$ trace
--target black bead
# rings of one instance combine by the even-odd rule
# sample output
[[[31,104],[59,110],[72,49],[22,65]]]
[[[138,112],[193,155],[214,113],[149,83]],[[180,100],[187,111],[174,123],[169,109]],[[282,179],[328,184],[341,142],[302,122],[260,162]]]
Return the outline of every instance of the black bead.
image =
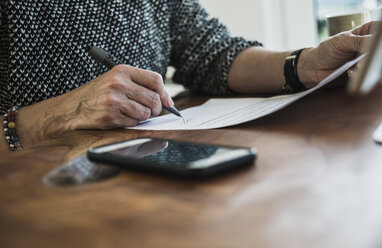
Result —
[[[12,128],[13,129],[9,129],[9,130],[8,133],[9,131],[9,136],[14,136],[16,133],[16,129]]]
[[[14,147],[10,149],[13,151],[17,151],[17,149],[18,148]]]

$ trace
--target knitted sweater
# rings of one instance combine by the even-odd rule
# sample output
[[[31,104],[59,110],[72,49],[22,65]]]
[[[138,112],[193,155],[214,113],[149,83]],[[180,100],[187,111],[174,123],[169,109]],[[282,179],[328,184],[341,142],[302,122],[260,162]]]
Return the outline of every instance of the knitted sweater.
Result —
[[[87,55],[86,48],[93,45],[103,48],[125,64],[157,72],[164,76],[169,65],[175,66],[174,81],[184,85],[193,91],[210,94],[221,95],[230,93],[227,81],[228,70],[235,56],[246,47],[262,45],[255,41],[248,41],[239,37],[231,37],[226,27],[214,18],[209,18],[207,13],[196,0],[64,0],[2,0],[0,4],[0,114],[4,113],[10,106],[17,105],[25,106],[63,94],[78,87],[105,72],[105,67]]]

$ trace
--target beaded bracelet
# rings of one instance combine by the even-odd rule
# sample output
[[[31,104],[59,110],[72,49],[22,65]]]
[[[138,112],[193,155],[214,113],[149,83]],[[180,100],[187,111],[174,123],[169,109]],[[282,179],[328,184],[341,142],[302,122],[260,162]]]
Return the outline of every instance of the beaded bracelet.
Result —
[[[16,124],[15,119],[17,111],[20,107],[21,106],[13,106],[7,111],[9,112],[4,115],[3,121],[3,125],[5,137],[8,144],[12,152],[13,151],[17,151],[22,149],[22,147],[20,143],[19,138],[16,132]]]

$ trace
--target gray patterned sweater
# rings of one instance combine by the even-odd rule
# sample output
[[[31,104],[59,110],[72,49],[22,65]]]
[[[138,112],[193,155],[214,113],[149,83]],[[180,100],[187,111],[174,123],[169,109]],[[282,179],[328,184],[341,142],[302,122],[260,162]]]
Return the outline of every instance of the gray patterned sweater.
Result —
[[[105,68],[86,54],[86,47],[95,45],[104,49],[126,64],[158,72],[164,76],[169,65],[175,66],[174,81],[184,85],[193,91],[217,95],[230,93],[227,83],[228,70],[235,56],[244,48],[260,45],[257,41],[247,41],[239,37],[230,37],[227,28],[216,19],[211,19],[196,0],[35,0],[1,0],[0,7],[0,114],[4,113],[10,106],[17,105],[26,106],[68,92],[105,72]]]

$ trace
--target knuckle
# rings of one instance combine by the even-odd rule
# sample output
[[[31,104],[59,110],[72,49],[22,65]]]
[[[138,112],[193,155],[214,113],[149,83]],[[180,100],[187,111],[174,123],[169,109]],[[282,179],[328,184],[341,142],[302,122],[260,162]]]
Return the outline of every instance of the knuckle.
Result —
[[[338,37],[339,40],[344,41],[348,40],[351,36],[351,35],[350,31],[347,31],[339,33],[338,34],[334,36]]]
[[[117,74],[125,73],[129,71],[129,67],[128,65],[120,64],[115,66],[110,70],[113,72]]]
[[[151,72],[154,74],[152,76],[154,81],[159,82],[161,83],[163,80],[162,76],[160,76],[162,75],[156,72]]]
[[[162,76],[158,73],[156,72],[152,72],[152,80],[151,78],[154,88],[155,89],[159,89],[163,84],[163,80]]]
[[[354,35],[350,32],[352,31],[344,31],[339,33],[336,35],[343,39],[348,39],[350,35],[351,36]]]
[[[114,74],[108,81],[105,85],[106,88],[110,88],[113,89],[118,88],[118,89],[125,86],[125,83],[123,79],[120,75],[116,74]]]
[[[158,105],[161,104],[160,95],[158,93],[154,92],[152,92],[151,95],[151,101],[154,105]]]
[[[151,109],[147,107],[144,107],[143,111],[141,112],[142,114],[141,118],[143,118],[140,120],[145,120],[149,118],[150,118],[151,114]]]
[[[158,116],[161,112],[161,108],[156,108],[152,110],[152,116]]]
[[[162,106],[161,102],[159,94],[158,94],[154,92],[151,94],[152,114],[154,116],[156,116],[160,114],[161,110],[161,104]]]
[[[103,95],[101,100],[101,104],[109,109],[110,109],[115,106],[118,102],[118,98],[117,100],[116,97],[111,93],[109,92]]]

